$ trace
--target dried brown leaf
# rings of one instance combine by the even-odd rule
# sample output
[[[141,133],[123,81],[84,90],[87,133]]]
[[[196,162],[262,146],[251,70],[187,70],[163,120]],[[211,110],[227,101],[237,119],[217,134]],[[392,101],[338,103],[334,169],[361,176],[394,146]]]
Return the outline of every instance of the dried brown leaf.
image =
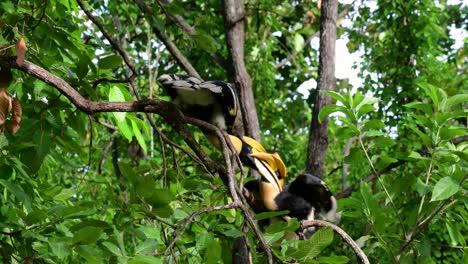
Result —
[[[7,93],[5,89],[0,89],[0,126],[2,126],[4,125],[9,113],[11,112],[12,106],[12,100],[11,96]]]
[[[21,38],[18,42],[16,46],[16,53],[17,57],[16,62],[18,65],[22,65],[24,62],[27,48],[25,42],[23,38]]]
[[[12,101],[12,117],[8,125],[9,128],[12,134],[16,133],[19,129],[20,127],[19,123],[21,122],[22,112],[22,108],[20,103],[18,99],[16,98],[15,97]]]

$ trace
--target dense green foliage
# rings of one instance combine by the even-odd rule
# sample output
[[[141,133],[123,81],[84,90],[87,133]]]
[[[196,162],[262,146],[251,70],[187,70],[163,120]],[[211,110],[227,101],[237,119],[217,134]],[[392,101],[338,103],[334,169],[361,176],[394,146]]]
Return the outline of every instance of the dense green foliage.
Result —
[[[0,261],[4,263],[161,263],[173,260],[179,263],[230,263],[234,239],[246,233],[253,249],[258,249],[258,239],[245,225],[242,211],[233,209],[199,214],[190,223],[186,217],[203,208],[229,204],[231,200],[224,183],[185,153],[190,149],[161,117],[153,115],[157,129],[182,148],[163,141],[143,113],[104,113],[88,115],[76,109],[71,102],[54,88],[18,70],[13,70],[14,81],[7,90],[18,97],[23,107],[23,119],[18,133],[0,135]],[[355,188],[350,196],[339,200],[339,210],[343,212],[341,227],[357,240],[372,263],[391,263],[399,254],[401,263],[468,263],[466,235],[468,231],[467,166],[468,159],[466,133],[467,120],[466,39],[462,48],[454,49],[449,27],[466,28],[466,5],[446,5],[446,1],[418,1],[388,0],[373,2],[376,6],[354,1],[347,17],[354,23],[349,28],[339,27],[339,34],[350,38],[348,46],[353,51],[363,51],[362,66],[363,87],[351,87],[342,81],[338,91],[328,94],[337,102],[321,111],[322,118],[331,114],[326,181],[334,193],[340,193],[341,179]],[[67,81],[82,95],[94,101],[133,101],[136,97],[168,99],[154,80],[160,73],[183,72],[151,30],[152,26],[164,31],[205,79],[227,79],[223,66],[214,62],[210,52],[227,59],[227,52],[221,1],[153,1],[154,21],[148,22],[134,1],[89,1],[85,3],[108,33],[118,41],[135,65],[138,75],[134,82],[136,89],[124,82],[97,81],[101,79],[122,80],[132,75],[122,58],[83,12],[74,0],[30,1],[3,0],[0,4],[0,48],[8,47],[24,37],[28,48],[27,59]],[[260,1],[246,1],[246,65],[252,78],[264,147],[281,154],[292,178],[304,169],[310,117],[310,99],[304,99],[296,88],[306,80],[317,77],[317,51],[302,43],[319,29],[319,10],[314,1]],[[265,230],[264,236],[273,247],[276,256],[283,261],[298,260],[304,263],[356,263],[356,257],[345,243],[329,229],[323,228],[307,242],[282,240],[285,231],[294,231],[299,225],[296,221],[276,223]],[[167,13],[180,15],[197,30],[190,36],[168,18]],[[208,144],[202,133],[193,126],[193,135],[210,155],[221,161],[221,155]],[[282,68],[274,66],[296,50],[300,52]],[[264,253],[254,250],[254,262],[265,263]],[[166,250],[176,234],[180,236],[175,246]],[[318,19],[314,22],[306,21],[311,14]]]

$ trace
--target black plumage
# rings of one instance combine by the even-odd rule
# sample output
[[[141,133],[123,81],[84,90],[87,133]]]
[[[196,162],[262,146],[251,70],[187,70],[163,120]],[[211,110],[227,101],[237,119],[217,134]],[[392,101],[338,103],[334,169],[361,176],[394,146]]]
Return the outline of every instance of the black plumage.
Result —
[[[217,80],[207,81],[190,75],[180,74],[165,74],[159,77],[159,81],[163,86],[171,97],[174,103],[180,107],[184,114],[210,123],[224,130],[229,129],[234,123],[237,113],[238,105],[236,92],[232,85],[226,82]]]
[[[335,198],[321,179],[311,174],[301,174],[292,182],[286,185],[282,192],[275,197],[275,201],[278,207],[278,210],[286,210],[290,211],[289,216],[294,217],[300,220],[309,220],[321,218],[335,223],[339,222],[339,214],[336,213],[337,205]]]

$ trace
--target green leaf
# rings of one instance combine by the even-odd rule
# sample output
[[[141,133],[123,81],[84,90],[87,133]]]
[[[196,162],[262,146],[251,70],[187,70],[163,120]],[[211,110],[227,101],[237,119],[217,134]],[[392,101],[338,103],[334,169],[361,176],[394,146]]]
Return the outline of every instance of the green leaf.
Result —
[[[192,36],[192,37],[201,48],[207,51],[215,53],[217,49],[216,43],[217,45],[217,41],[212,37],[208,34],[204,33],[199,30]]]
[[[418,109],[423,111],[426,115],[431,116],[433,115],[433,111],[430,105],[420,102],[412,102],[407,104],[406,104],[403,106],[409,108],[414,109]]]
[[[414,184],[413,189],[417,189],[416,190],[419,194],[421,197],[426,194],[432,191],[433,189],[433,187],[424,183],[419,177],[416,182]]]
[[[418,152],[412,151],[408,156],[408,158],[415,159],[425,159],[425,158],[421,156]]]
[[[161,264],[163,263],[161,259],[156,257],[148,256],[138,256],[128,261],[128,264]]]
[[[381,120],[375,119],[371,119],[373,120],[364,120],[363,123],[361,130],[363,132],[365,132],[372,129],[374,130],[378,130],[384,128],[385,126],[385,125]]]
[[[347,99],[341,94],[337,92],[333,91],[324,90],[320,90],[320,92],[324,93],[331,97],[337,101],[341,102],[344,106],[349,105],[349,103]]]
[[[11,1],[5,1],[0,4],[2,8],[5,12],[9,14],[13,14],[15,11],[15,7]]]
[[[322,227],[315,233],[313,235],[309,240],[301,241],[302,243],[299,244],[297,252],[294,253],[290,256],[301,261],[310,260],[314,258],[320,254],[328,245],[330,245],[333,240],[333,230],[329,227]]]
[[[99,257],[99,253],[96,248],[88,245],[81,245],[74,247],[74,251],[77,253],[86,260],[87,263],[96,264],[102,263],[103,262],[101,258]]]
[[[302,50],[305,41],[302,35],[298,33],[297,32],[294,36],[294,48],[297,52],[298,51]]]
[[[445,224],[450,238],[450,244],[453,246],[457,246],[459,243],[461,235],[458,226],[454,223],[450,222],[446,222]]]
[[[170,190],[166,189],[154,189],[153,191],[153,195],[148,199],[152,206],[155,207],[160,207],[168,205],[169,203],[175,199],[175,197]]]
[[[375,107],[374,106],[369,104],[366,104],[359,108],[359,109],[357,113],[357,117],[359,118],[370,112],[375,111]]]
[[[344,264],[349,263],[349,258],[345,256],[331,256],[329,257],[320,257],[316,260],[320,263],[333,264]]]
[[[120,251],[120,249],[114,244],[110,242],[106,241],[101,244],[112,253],[117,256],[123,256]]]
[[[363,94],[359,92],[357,92],[357,94],[356,92],[352,98],[352,103],[353,101],[352,108],[358,109],[357,108],[363,100],[365,98]]]
[[[229,237],[238,238],[236,237],[241,237],[245,235],[245,233],[239,230],[235,229],[233,229],[229,230],[223,231],[223,234]]]
[[[329,104],[331,105],[327,105],[322,108],[319,113],[319,121],[321,122],[327,117],[331,114],[335,112],[343,112],[348,110],[343,106],[336,105],[334,104]]]
[[[42,159],[48,154],[50,146],[51,141],[50,138],[50,132],[47,130],[39,130],[34,133],[34,142],[36,145],[36,150],[38,155],[40,159]]]
[[[466,93],[462,93],[464,94],[457,94],[447,99],[446,106],[448,108],[450,108],[457,105],[461,103],[467,103],[468,101],[468,94]]]
[[[290,231],[294,232],[295,231],[300,227],[300,223],[298,222],[296,218],[293,218],[289,221],[278,221],[271,224],[267,227],[266,232],[267,233],[276,233],[282,231]]]
[[[35,224],[40,223],[46,220],[48,217],[47,213],[41,210],[34,210],[25,217],[27,218],[24,219],[27,224],[27,225],[31,225]]]
[[[6,137],[2,134],[0,134],[0,150],[6,148],[4,147],[8,146],[8,141]]]
[[[109,91],[109,101],[112,102],[121,102],[125,101],[125,97],[123,92],[121,88],[118,86],[115,85],[111,87]],[[111,113],[113,114],[117,121],[117,122],[121,122],[125,121],[126,113],[124,112],[115,112]]]
[[[61,201],[65,201],[72,197],[76,194],[76,190],[72,189],[62,189],[59,194],[55,195],[53,199],[56,200]]]
[[[196,240],[195,238],[196,243],[195,246],[198,251],[201,251],[209,247],[209,246],[214,238],[214,235],[211,233],[205,232],[201,232],[203,233],[197,233],[196,236]]]
[[[147,145],[143,136],[140,130],[140,125],[145,125],[144,123],[139,125],[137,121],[135,119],[131,118],[131,122],[133,130],[133,134],[134,134],[136,139],[139,144],[143,149],[146,154],[148,152],[147,147]]]
[[[125,120],[121,122],[117,122],[117,127],[118,125],[119,130],[126,139],[130,142],[132,141],[133,135],[131,127],[129,126],[127,121]],[[112,113],[115,114],[124,114],[122,113]]]
[[[432,196],[431,201],[437,201],[444,200],[450,197],[456,193],[458,192],[459,188],[460,187],[458,183],[454,181],[451,177],[445,177],[441,179],[440,179],[434,187],[434,188]]]
[[[111,55],[100,59],[98,63],[98,67],[102,69],[113,69],[119,67],[122,63],[123,62],[121,57],[117,55]]]
[[[222,249],[220,244],[217,239],[212,239],[211,242],[207,248],[204,255],[204,263],[211,264],[217,264],[220,260],[221,262],[221,255]]]
[[[439,104],[440,100],[439,95],[437,92],[436,88],[432,85],[425,82],[419,81],[417,81],[416,84],[424,91],[427,96],[431,98],[433,105],[437,106]]]
[[[143,255],[151,252],[156,250],[157,246],[157,242],[154,240],[146,240],[143,242],[138,244],[135,249],[135,255]]]
[[[270,211],[268,212],[263,212],[255,215],[254,218],[256,220],[262,220],[279,216],[285,215],[290,211]]]
[[[68,246],[64,243],[54,243],[49,241],[49,246],[52,252],[56,256],[60,259],[64,259],[70,254],[70,250]]]
[[[372,111],[376,108],[372,105],[379,102],[379,99],[375,97],[367,96],[355,107],[355,109],[359,114],[360,112],[359,116],[361,116],[368,112]],[[361,108],[366,108],[364,109]],[[373,109],[371,110],[368,109]]]
[[[0,183],[21,202],[22,202],[27,209],[28,212],[32,211],[31,210],[31,200],[29,196],[25,193],[21,187],[14,184],[10,182],[3,179],[0,179]]]
[[[73,243],[78,244],[94,244],[99,238],[101,236],[102,230],[101,228],[90,226],[86,226],[75,233],[73,239]]]
[[[413,125],[407,125],[407,127],[417,134],[417,135],[423,142],[426,146],[431,146],[432,140],[430,137]]]

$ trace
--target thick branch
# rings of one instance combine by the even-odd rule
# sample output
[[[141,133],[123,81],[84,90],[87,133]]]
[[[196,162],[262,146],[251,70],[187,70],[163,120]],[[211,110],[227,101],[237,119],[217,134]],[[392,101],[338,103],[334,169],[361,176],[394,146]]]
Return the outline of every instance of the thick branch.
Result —
[[[309,141],[306,165],[306,171],[319,177],[323,176],[325,156],[328,145],[328,120],[327,118],[320,123],[318,119],[318,114],[323,107],[331,103],[330,97],[325,94],[320,92],[320,90],[335,90],[336,83],[335,76],[335,54],[336,32],[337,9],[338,5],[337,0],[324,0],[322,3],[320,29],[320,42],[319,69],[317,86],[312,114],[312,118],[310,130]]]
[[[357,244],[346,232],[336,225],[333,224],[325,221],[319,220],[309,220],[307,221],[303,221],[302,224],[302,231],[306,228],[314,226],[325,227],[331,227],[335,232],[341,236],[344,240],[352,249],[353,250],[360,261],[360,263],[369,264],[369,261],[367,257],[360,247]]]
[[[252,80],[247,72],[244,60],[244,20],[245,12],[244,1],[236,0],[223,0],[223,7],[227,45],[229,53],[229,58],[230,64],[228,68],[229,80],[234,84],[238,91],[241,111],[242,112],[244,133],[258,140],[260,139],[260,134],[259,125],[255,103],[252,88]]]

